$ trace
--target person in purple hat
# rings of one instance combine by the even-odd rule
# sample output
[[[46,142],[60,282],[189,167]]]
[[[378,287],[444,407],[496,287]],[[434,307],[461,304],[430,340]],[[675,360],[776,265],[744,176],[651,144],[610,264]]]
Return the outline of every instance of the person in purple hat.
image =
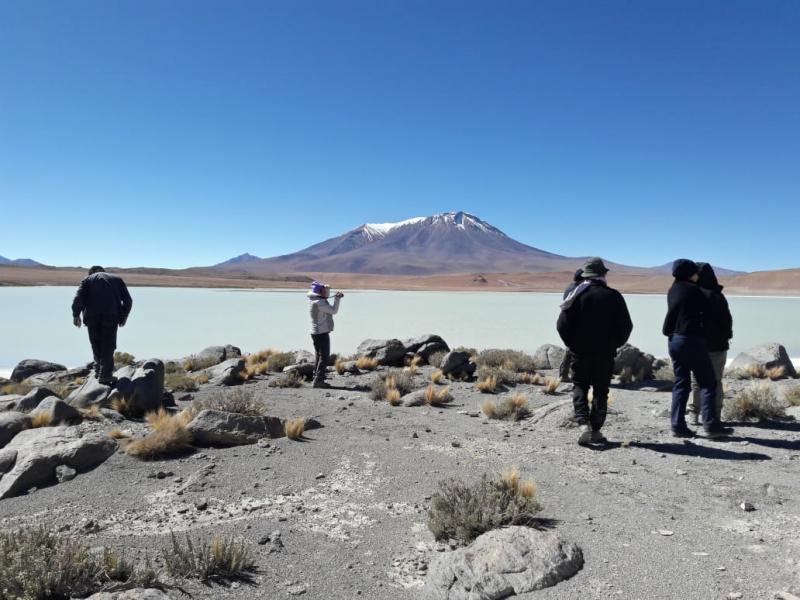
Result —
[[[326,388],[330,386],[325,382],[326,371],[330,358],[330,333],[334,328],[333,315],[337,314],[340,301],[343,295],[340,291],[335,294],[333,304],[328,301],[330,294],[330,287],[322,282],[313,281],[307,296],[310,302],[311,334],[316,356],[313,388]]]

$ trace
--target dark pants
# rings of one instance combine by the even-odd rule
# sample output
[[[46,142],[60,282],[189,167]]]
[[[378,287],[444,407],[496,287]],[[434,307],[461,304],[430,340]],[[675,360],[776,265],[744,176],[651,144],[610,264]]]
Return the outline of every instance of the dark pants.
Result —
[[[574,356],[571,351],[567,348],[563,357],[562,362],[559,368],[559,377],[563,380],[561,381],[567,382],[571,380],[570,373],[573,361]]]
[[[330,333],[322,334],[311,334],[316,356],[314,379],[315,382],[324,382],[326,375],[326,371],[330,358]]]
[[[573,398],[575,421],[581,424],[591,424],[593,430],[601,430],[606,418],[609,388],[614,368],[614,353],[610,352],[606,354],[592,355],[572,355],[573,385]],[[589,402],[589,390],[591,386],[592,392],[592,401],[590,409]]]
[[[112,376],[114,369],[114,353],[116,349],[117,331],[119,318],[115,316],[92,316],[85,319],[85,323],[88,329],[88,333],[93,353],[95,366],[94,368],[96,376],[101,379],[107,379]]]
[[[687,402],[691,393],[692,381],[691,376],[694,372],[700,391],[700,406],[703,424],[706,429],[718,427],[720,423],[716,415],[715,406],[715,399],[717,382],[705,339],[700,336],[675,335],[670,337],[668,346],[670,356],[672,360],[675,377],[673,389],[671,413],[672,429],[682,429],[686,427],[685,416]]]

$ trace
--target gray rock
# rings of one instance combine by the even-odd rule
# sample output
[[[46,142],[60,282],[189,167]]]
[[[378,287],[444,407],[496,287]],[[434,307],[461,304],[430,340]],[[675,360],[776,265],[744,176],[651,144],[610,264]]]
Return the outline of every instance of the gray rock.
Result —
[[[157,359],[151,359],[136,368],[132,376],[118,378],[114,392],[108,397],[109,402],[114,398],[118,397],[126,401],[134,413],[142,414],[157,410],[165,405],[164,386],[164,363]]]
[[[74,407],[83,408],[95,404],[105,404],[112,389],[108,386],[100,383],[92,373],[81,386],[70,393],[65,400],[69,404]]]
[[[19,402],[24,396],[17,394],[8,394],[6,395],[0,395],[0,411],[5,411],[16,410]]]
[[[60,483],[72,480],[76,477],[77,471],[65,465],[59,465],[55,470],[56,479]]]
[[[375,358],[383,365],[402,365],[406,351],[406,347],[400,340],[396,339],[381,340],[379,339],[369,339],[362,341],[357,348],[356,352],[358,356],[363,357]]]
[[[245,368],[246,364],[244,358],[232,358],[224,361],[217,365],[204,370],[209,377],[209,384],[220,386],[222,385],[227,386],[242,384],[242,380],[240,374]]]
[[[443,338],[434,334],[428,334],[419,337],[408,339],[403,341],[406,353],[416,354],[421,357],[426,363],[431,354],[438,352],[449,352],[450,348]]]
[[[13,382],[20,382],[34,375],[41,373],[47,373],[57,371],[65,371],[68,369],[63,365],[35,359],[26,359],[18,363],[12,372],[10,379]]]
[[[562,362],[566,351],[565,348],[551,344],[544,344],[535,351],[533,358],[534,368],[543,370],[558,369]]]
[[[104,434],[94,433],[83,437],[73,428],[62,426],[26,430],[19,433],[5,449],[16,451],[17,455],[14,467],[0,478],[0,500],[20,494],[33,487],[40,487],[55,481],[55,469],[60,465],[65,465],[80,472],[102,463],[116,451],[118,445],[116,441]]]
[[[316,360],[315,354],[310,352],[306,350],[300,350],[295,353],[295,357],[294,362],[297,364],[308,363],[315,364]]]
[[[226,446],[252,444],[258,442],[260,438],[269,437],[275,438],[284,436],[284,426],[283,421],[276,417],[260,416],[252,416],[213,410],[203,410],[188,424],[187,429],[192,433],[195,443],[201,445],[215,445]]]
[[[16,461],[17,454],[16,450],[0,449],[0,476],[10,471]]]
[[[58,395],[46,387],[37,387],[33,389],[21,399],[17,405],[17,410],[26,412],[33,410],[38,407],[41,402],[45,399],[51,397],[59,398]]]
[[[310,381],[313,377],[315,369],[315,365],[312,363],[299,363],[297,364],[289,365],[283,369],[283,373],[295,373],[298,377],[303,378]]]
[[[67,423],[78,423],[82,421],[82,415],[74,408],[62,400],[55,396],[50,396],[42,401],[30,414],[32,419],[41,414],[50,413],[52,416],[52,424]]]
[[[648,380],[653,378],[653,365],[656,360],[652,355],[644,353],[634,346],[627,343],[618,349],[615,359],[614,374],[621,374],[624,370],[629,369],[632,376],[638,380]]]
[[[85,600],[170,600],[169,596],[159,589],[145,588],[137,588],[120,592],[102,592],[91,595]]]
[[[229,344],[224,346],[214,346],[206,348],[197,354],[197,358],[204,360],[213,360],[218,364],[227,360],[241,357],[241,350],[237,347]]]
[[[577,573],[583,567],[583,555],[579,547],[560,538],[557,534],[524,527],[514,526],[488,532],[480,536],[469,547],[438,555],[431,562],[422,597],[433,600],[496,600],[553,586]]]
[[[422,406],[426,404],[425,395],[427,391],[423,389],[414,391],[402,397],[402,406],[409,407],[415,407]]]
[[[746,368],[752,366],[759,366],[765,369],[770,369],[778,367],[783,367],[785,371],[785,376],[794,378],[797,377],[797,372],[784,346],[778,343],[770,343],[757,346],[747,351],[736,356],[729,367],[729,371],[734,371]]]
[[[29,416],[20,412],[9,411],[0,413],[0,448],[5,447],[20,432],[30,426],[31,420]]]
[[[476,364],[470,361],[470,354],[466,352],[450,352],[443,357],[440,369],[444,375],[452,375],[457,378],[464,376],[472,377],[476,369]]]

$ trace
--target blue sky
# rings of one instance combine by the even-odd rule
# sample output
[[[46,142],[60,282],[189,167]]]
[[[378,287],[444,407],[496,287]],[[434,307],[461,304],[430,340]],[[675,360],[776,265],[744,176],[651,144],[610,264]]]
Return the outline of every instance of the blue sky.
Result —
[[[800,3],[793,1],[472,1],[365,0],[256,2],[155,0],[62,2],[5,0],[0,6],[0,254],[58,264],[180,267],[215,263],[245,251],[264,256],[291,252],[366,222],[382,222],[452,210],[470,211],[528,244],[565,255],[599,254],[627,264],[656,265],[683,255],[745,270],[799,267],[800,162]]]

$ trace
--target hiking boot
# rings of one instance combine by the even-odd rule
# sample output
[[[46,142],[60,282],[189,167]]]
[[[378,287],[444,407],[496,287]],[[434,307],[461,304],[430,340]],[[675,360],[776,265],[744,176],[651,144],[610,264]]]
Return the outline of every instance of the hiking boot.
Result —
[[[696,433],[687,426],[684,425],[683,427],[673,428],[672,431],[672,436],[680,438],[692,438],[696,436]]]
[[[579,445],[584,446],[589,445],[592,441],[593,432],[590,425],[581,425],[582,432],[579,437],[578,442]]]
[[[313,382],[312,387],[315,388],[327,389],[331,387],[327,382],[323,381],[317,381]]]
[[[108,377],[103,377],[98,379],[98,382],[103,385],[105,385],[110,387],[114,387],[117,382],[117,378],[112,376]]]
[[[687,417],[690,424],[697,426],[701,425],[700,416],[697,412],[692,411],[688,411],[687,413]]]
[[[728,437],[734,433],[733,428],[726,427],[720,426],[709,428],[704,428],[705,437],[712,439],[716,439],[721,438]]]
[[[602,444],[606,444],[607,440],[600,430],[592,430],[590,439],[591,443]]]

